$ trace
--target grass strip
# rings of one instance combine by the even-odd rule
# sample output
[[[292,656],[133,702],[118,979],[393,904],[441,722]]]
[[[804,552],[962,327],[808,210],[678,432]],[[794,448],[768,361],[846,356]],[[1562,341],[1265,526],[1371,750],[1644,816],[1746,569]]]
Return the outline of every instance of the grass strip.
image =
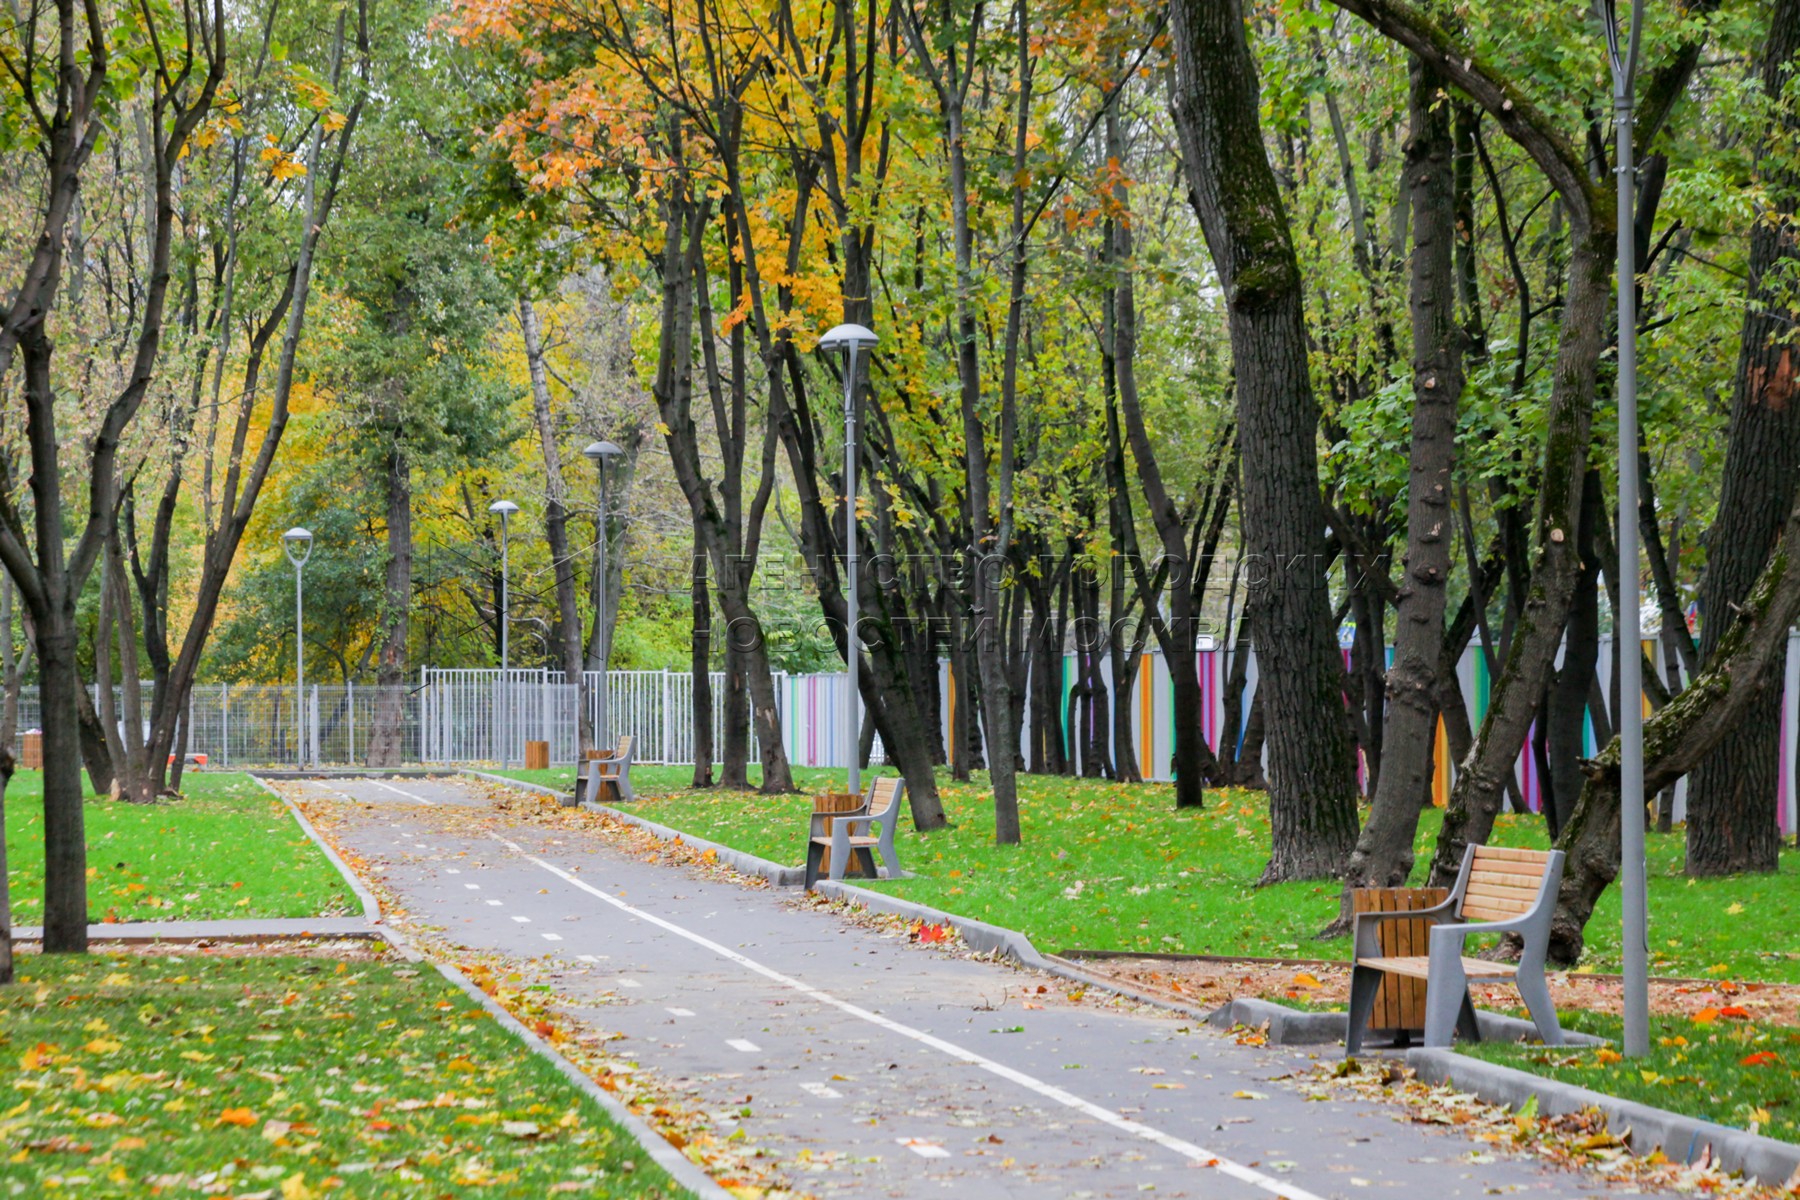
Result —
[[[334,916],[359,914],[361,908],[341,877],[281,803],[244,774],[188,772],[183,778],[184,795],[146,806],[90,796],[84,810],[87,834],[90,919],[95,922]],[[6,790],[7,862],[15,922],[39,924],[43,911],[43,817],[41,772],[19,771]]]
[[[1348,953],[1344,942],[1317,942],[1313,936],[1337,913],[1338,887],[1329,881],[1257,886],[1270,846],[1266,795],[1246,790],[1211,791],[1203,810],[1175,810],[1172,786],[1031,775],[1020,776],[1021,847],[994,846],[991,796],[984,775],[958,784],[944,773],[938,783],[953,828],[922,836],[903,823],[898,854],[913,879],[867,885],[911,900],[1025,932],[1039,948],[1333,958]],[[1649,835],[1652,962],[1657,974],[1800,982],[1800,953],[1792,948],[1789,913],[1800,856],[1785,851],[1779,874],[1694,880],[1682,876],[1683,834]],[[692,767],[639,767],[632,774],[640,797],[630,810],[649,819],[789,866],[802,863],[810,795],[690,789]],[[1617,971],[1620,924],[1617,889],[1608,889],[1595,908],[1583,970]],[[1499,845],[1546,847],[1543,820],[1528,813],[1499,817],[1493,840]],[[1442,819],[1436,810],[1422,814],[1413,883],[1420,883]],[[807,793],[841,783],[842,771],[796,769],[799,786]],[[507,773],[556,786],[571,786],[571,770]]]
[[[306,957],[108,956],[24,957],[16,986],[0,990],[0,1057],[14,1100],[0,1118],[0,1190],[14,1195],[104,1197],[199,1191],[250,1200],[457,1195],[587,1195],[648,1200],[685,1195],[594,1102],[493,1022],[484,1009],[427,967]]]
[[[1793,1143],[1800,1143],[1800,1029],[1754,1022],[1743,1007],[1727,1005],[1702,1010],[1692,1018],[1652,1017],[1652,1052],[1643,1059],[1624,1059],[1613,1046],[1581,1049],[1490,1043],[1456,1045],[1461,1053],[1625,1099]],[[1623,1033],[1619,1017],[1575,1011],[1563,1015],[1566,1026],[1609,1038],[1617,1045]]]

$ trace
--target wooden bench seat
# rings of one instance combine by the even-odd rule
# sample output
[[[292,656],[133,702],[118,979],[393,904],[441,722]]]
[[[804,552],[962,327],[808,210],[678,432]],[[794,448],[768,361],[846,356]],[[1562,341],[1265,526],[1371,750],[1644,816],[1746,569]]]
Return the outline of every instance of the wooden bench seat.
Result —
[[[1545,1045],[1562,1045],[1563,1036],[1544,976],[1550,931],[1564,860],[1563,852],[1469,845],[1450,898],[1434,907],[1413,911],[1360,911],[1353,914],[1353,955],[1347,1055],[1357,1054],[1385,975],[1426,980],[1424,1046],[1447,1047],[1456,1031],[1469,1040],[1480,1040],[1468,987],[1470,980],[1508,981],[1518,988]],[[1500,933],[1518,934],[1522,948],[1517,964],[1470,957],[1462,953],[1468,936]],[[1403,934],[1398,954],[1384,953],[1380,929],[1395,922],[1424,923],[1428,927]],[[1427,934],[1428,955],[1411,954],[1421,933]]]

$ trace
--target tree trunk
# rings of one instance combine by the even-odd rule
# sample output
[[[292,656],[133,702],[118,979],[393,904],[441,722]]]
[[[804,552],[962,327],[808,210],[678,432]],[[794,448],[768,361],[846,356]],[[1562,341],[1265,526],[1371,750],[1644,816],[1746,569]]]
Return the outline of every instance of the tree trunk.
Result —
[[[538,432],[546,479],[545,535],[552,562],[557,615],[558,651],[566,683],[574,686],[585,697],[581,624],[577,602],[575,562],[570,550],[567,530],[568,512],[561,457],[553,416],[539,318],[530,297],[521,297],[518,308],[531,386],[534,420]],[[578,760],[585,759],[585,751],[594,745],[592,723],[586,702],[577,703]]]
[[[1323,515],[1317,471],[1317,410],[1311,388],[1300,276],[1281,195],[1263,146],[1257,82],[1240,5],[1230,0],[1177,0],[1170,17],[1177,58],[1174,113],[1194,205],[1226,293],[1243,463],[1240,502],[1246,548],[1259,570],[1251,582],[1249,606],[1258,634],[1260,684],[1268,730],[1272,850],[1262,882],[1338,877],[1358,836],[1356,801],[1339,659],[1323,572]]]
[[[37,620],[37,634],[43,737],[45,896],[44,949],[47,953],[86,952],[88,915],[83,791],[80,776],[83,753],[81,712],[85,698],[77,668],[77,637],[73,596],[64,604],[56,597],[51,608]]]
[[[690,601],[692,609],[691,672],[694,769],[691,786],[695,788],[713,787],[713,701],[711,683],[711,614],[706,555],[696,540],[691,567]]]
[[[1746,303],[1718,513],[1707,539],[1707,563],[1701,586],[1701,655],[1709,663],[1736,619],[1735,611],[1780,532],[1786,501],[1800,476],[1800,350],[1791,336],[1800,316],[1793,280],[1800,269],[1800,162],[1793,149],[1800,132],[1800,99],[1793,94],[1796,57],[1800,55],[1800,0],[1777,0],[1770,18],[1761,71],[1763,90],[1771,105],[1771,119],[1757,150],[1756,166],[1768,203],[1751,228]],[[1690,778],[1687,797],[1687,872],[1693,876],[1776,871],[1779,846],[1777,800],[1781,699],[1772,686],[1749,699],[1741,716]]]
[[[1730,629],[1721,637],[1703,673],[1644,724],[1644,792],[1631,801],[1640,804],[1693,768],[1737,725],[1784,663],[1789,629],[1800,613],[1800,492],[1791,492],[1783,537],[1741,603]],[[1585,926],[1601,893],[1618,874],[1621,803],[1619,772],[1620,744],[1615,738],[1588,768],[1587,784],[1556,845],[1568,854],[1552,931],[1551,956],[1557,963],[1574,964],[1581,955]]]
[[[410,465],[401,429],[394,428],[385,461],[386,525],[387,552],[381,621],[381,641],[377,671],[378,695],[368,754],[370,767],[398,766],[405,760],[403,686],[407,681],[413,546],[412,538]]]
[[[1590,693],[1596,682],[1600,634],[1598,584],[1602,559],[1595,543],[1599,523],[1605,520],[1599,471],[1590,469],[1584,489],[1577,541],[1581,562],[1565,628],[1562,664],[1550,681],[1543,720],[1550,786],[1545,793],[1544,813],[1550,837],[1554,840],[1567,820],[1583,786],[1581,762],[1585,757],[1585,729]],[[1615,646],[1614,661],[1624,648]]]
[[[1577,229],[1574,239],[1551,399],[1537,513],[1538,547],[1500,677],[1472,748],[1460,766],[1435,849],[1430,876],[1430,886],[1451,886],[1459,870],[1465,846],[1487,840],[1518,756],[1528,739],[1553,664],[1580,566],[1574,533],[1578,526],[1592,413],[1594,377],[1609,305],[1611,230],[1593,233]]]
[[[5,821],[5,793],[15,770],[15,761],[9,744],[0,744],[0,986],[11,984],[14,979],[14,965],[11,904]],[[10,621],[5,633],[10,639]]]
[[[1410,198],[1414,244],[1411,262],[1414,406],[1408,469],[1407,544],[1397,600],[1394,660],[1386,675],[1387,718],[1383,762],[1367,826],[1362,830],[1345,877],[1339,922],[1347,922],[1354,887],[1404,887],[1412,869],[1421,795],[1430,795],[1440,704],[1440,659],[1445,635],[1446,587],[1453,556],[1455,522],[1452,503],[1457,417],[1464,380],[1465,329],[1457,322],[1454,259],[1457,230],[1452,164],[1454,144],[1442,77],[1415,57],[1410,62],[1410,136],[1407,144],[1405,179]],[[1370,711],[1369,721],[1380,722],[1381,712]],[[1379,596],[1370,596],[1371,607],[1383,604]]]

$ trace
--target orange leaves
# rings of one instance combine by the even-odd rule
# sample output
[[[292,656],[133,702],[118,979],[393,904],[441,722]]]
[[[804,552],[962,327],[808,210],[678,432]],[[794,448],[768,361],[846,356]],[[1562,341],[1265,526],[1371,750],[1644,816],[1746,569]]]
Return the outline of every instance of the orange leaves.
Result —
[[[923,944],[938,944],[950,940],[951,932],[947,926],[940,924],[927,924],[921,920],[914,923],[909,930],[910,940]]]
[[[26,1071],[47,1070],[58,1047],[40,1042],[26,1050],[20,1060],[20,1069]]]
[[[256,1115],[250,1108],[226,1108],[216,1120],[215,1124],[224,1125],[230,1125],[247,1128],[255,1125],[259,1122]]]
[[[1764,1066],[1781,1062],[1780,1054],[1766,1050],[1753,1053],[1741,1059],[1741,1064],[1745,1066]]]
[[[1738,1020],[1748,1020],[1751,1014],[1746,1008],[1738,1005],[1727,1005],[1719,1007],[1707,1007],[1694,1014],[1693,1021],[1698,1024],[1712,1024],[1721,1017]]]

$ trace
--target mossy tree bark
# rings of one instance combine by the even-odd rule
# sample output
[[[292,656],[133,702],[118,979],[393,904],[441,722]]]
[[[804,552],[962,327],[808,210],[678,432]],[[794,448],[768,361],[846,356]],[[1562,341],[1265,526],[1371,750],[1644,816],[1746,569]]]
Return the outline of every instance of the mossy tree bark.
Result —
[[[1757,151],[1756,167],[1768,204],[1751,229],[1746,305],[1718,512],[1707,540],[1707,564],[1701,587],[1701,654],[1709,663],[1736,620],[1735,608],[1749,589],[1781,527],[1785,502],[1800,477],[1800,350],[1791,335],[1800,318],[1794,281],[1800,268],[1800,162],[1792,151],[1800,132],[1800,100],[1791,93],[1800,49],[1800,0],[1777,0],[1770,21],[1761,73],[1764,95],[1771,100],[1771,118]],[[1690,876],[1776,870],[1779,845],[1777,798],[1781,701],[1777,689],[1766,688],[1748,702],[1743,716],[1694,772],[1687,796],[1687,869]]]
[[[1170,12],[1176,59],[1173,114],[1182,144],[1191,198],[1226,294],[1242,459],[1240,506],[1250,579],[1248,610],[1256,631],[1260,696],[1267,725],[1272,846],[1263,882],[1338,877],[1356,841],[1356,801],[1342,675],[1324,575],[1324,518],[1317,471],[1318,412],[1310,381],[1299,269],[1282,198],[1263,143],[1255,66],[1248,47],[1242,8],[1235,0],[1177,0]]]
[[[1800,613],[1800,524],[1800,491],[1790,491],[1784,532],[1701,677],[1644,723],[1645,769],[1644,792],[1632,801],[1640,804],[1696,767],[1734,728],[1755,703],[1785,654],[1789,629]],[[1587,768],[1588,778],[1578,802],[1556,845],[1568,854],[1552,932],[1551,959],[1570,965],[1580,958],[1586,925],[1598,896],[1618,876],[1621,803],[1617,738]]]
[[[1466,333],[1456,318],[1455,255],[1457,232],[1450,111],[1439,72],[1414,57],[1410,65],[1410,133],[1406,148],[1405,182],[1412,212],[1411,288],[1414,402],[1408,472],[1407,543],[1396,599],[1397,625],[1393,661],[1386,674],[1387,715],[1383,762],[1369,818],[1358,840],[1345,876],[1339,922],[1348,920],[1353,888],[1404,886],[1412,867],[1421,796],[1429,793],[1439,710],[1439,670],[1445,632],[1446,586],[1452,563],[1455,529],[1452,489],[1458,409],[1463,389]]]

